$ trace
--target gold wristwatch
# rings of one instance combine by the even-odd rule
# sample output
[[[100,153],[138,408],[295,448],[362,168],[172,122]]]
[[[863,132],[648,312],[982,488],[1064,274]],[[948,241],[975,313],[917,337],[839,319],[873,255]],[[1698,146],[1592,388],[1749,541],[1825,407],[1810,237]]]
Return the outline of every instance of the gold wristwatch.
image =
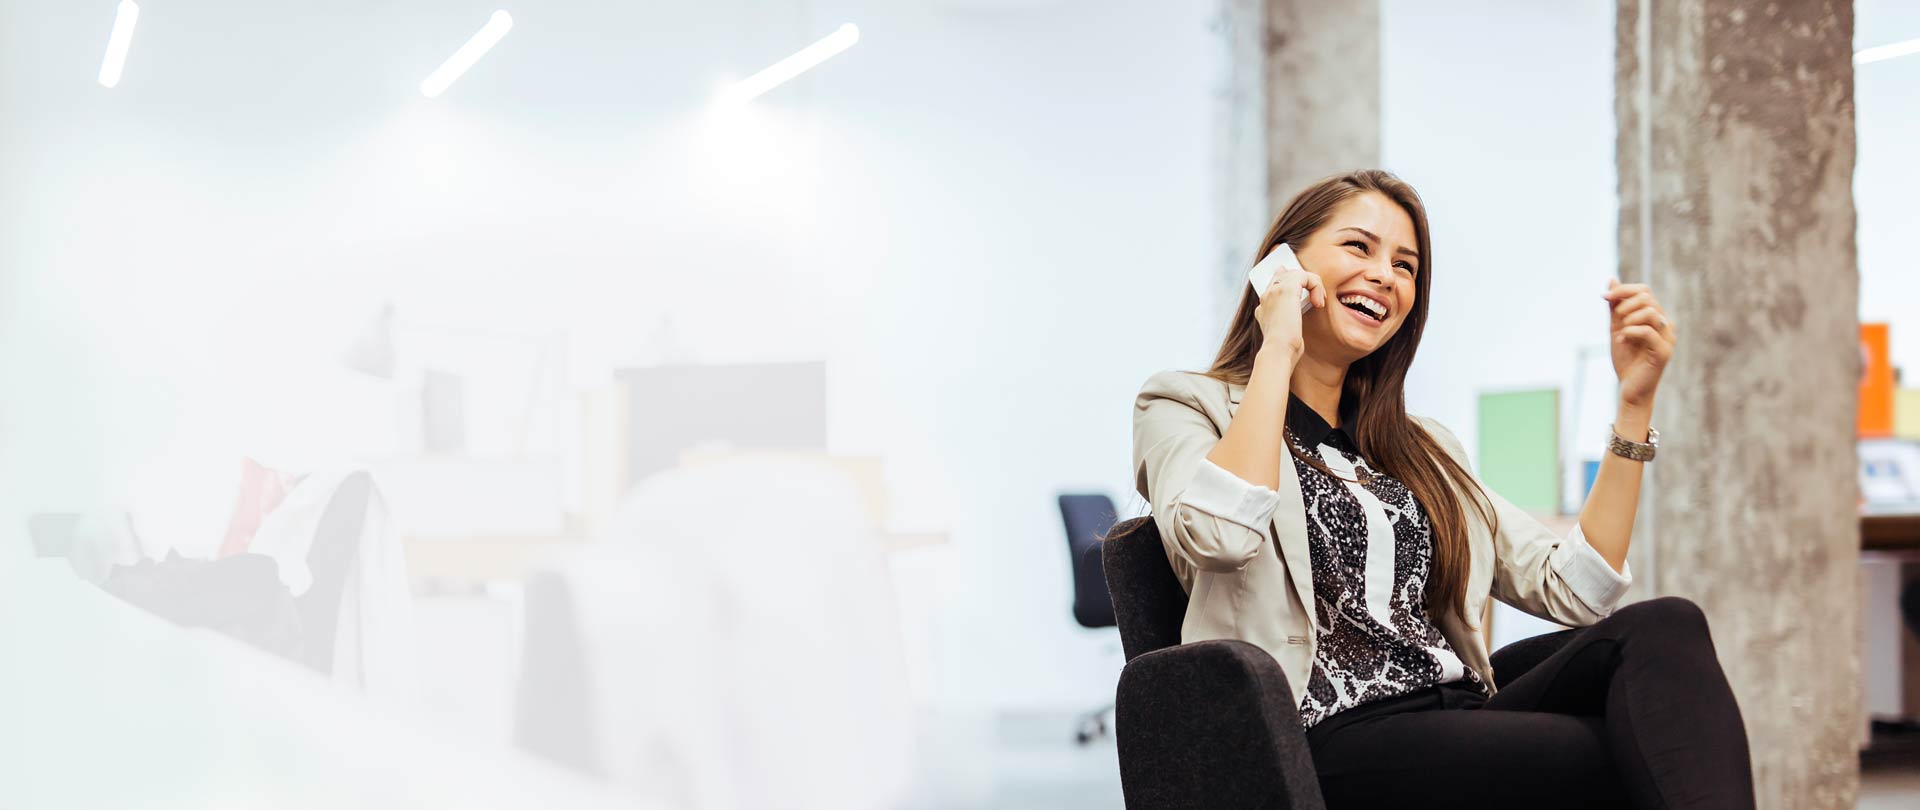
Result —
[[[1649,426],[1647,443],[1624,440],[1610,424],[1608,450],[1625,458],[1643,462],[1650,461],[1655,457],[1660,436],[1657,431]]]

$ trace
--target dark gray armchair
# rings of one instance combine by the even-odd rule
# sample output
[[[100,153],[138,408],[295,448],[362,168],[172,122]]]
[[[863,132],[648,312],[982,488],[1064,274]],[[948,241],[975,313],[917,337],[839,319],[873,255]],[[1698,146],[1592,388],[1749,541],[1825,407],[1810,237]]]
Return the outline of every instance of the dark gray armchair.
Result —
[[[1157,526],[1149,516],[1116,524],[1102,545],[1103,564],[1127,661],[1116,694],[1116,734],[1124,797],[1129,810],[1257,808],[1261,810],[1325,810],[1322,797],[1291,689],[1277,662],[1262,649],[1243,641],[1217,640],[1179,644],[1187,597],[1168,563]],[[1498,685],[1505,685],[1556,651],[1574,631],[1563,631],[1512,643],[1492,656]]]

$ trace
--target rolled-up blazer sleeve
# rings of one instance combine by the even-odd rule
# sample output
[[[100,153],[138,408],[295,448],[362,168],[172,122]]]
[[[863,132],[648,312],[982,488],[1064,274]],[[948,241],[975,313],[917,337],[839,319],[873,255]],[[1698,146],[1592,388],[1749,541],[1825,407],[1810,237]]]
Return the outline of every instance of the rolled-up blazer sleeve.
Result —
[[[1191,375],[1170,371],[1154,375],[1143,387],[1135,402],[1133,460],[1137,490],[1150,504],[1170,561],[1181,581],[1191,587],[1194,570],[1217,572],[1239,571],[1271,540],[1273,514],[1280,500],[1276,490],[1250,483],[1205,458],[1222,436],[1204,410]]]
[[[1492,596],[1530,614],[1571,627],[1588,626],[1613,613],[1633,581],[1629,565],[1617,573],[1587,541],[1578,525],[1563,538],[1535,517],[1504,498],[1480,481],[1469,465],[1464,448],[1455,435],[1435,420],[1422,418],[1430,433],[1442,443],[1488,496],[1498,519],[1498,531],[1493,535],[1494,561]],[[1462,501],[1470,520],[1478,518],[1469,501]]]

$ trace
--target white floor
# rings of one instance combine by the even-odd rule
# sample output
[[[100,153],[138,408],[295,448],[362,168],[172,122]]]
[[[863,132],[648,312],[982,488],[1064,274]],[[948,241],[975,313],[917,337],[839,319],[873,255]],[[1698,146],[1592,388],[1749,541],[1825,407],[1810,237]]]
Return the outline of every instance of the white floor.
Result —
[[[1111,736],[1098,738],[1083,747],[1074,741],[1077,717],[1065,712],[1022,714],[972,718],[946,716],[925,718],[922,726],[916,795],[904,806],[909,810],[957,810],[978,808],[1000,810],[1076,810],[1097,808],[1119,810],[1124,806],[1119,780],[1116,750]]]

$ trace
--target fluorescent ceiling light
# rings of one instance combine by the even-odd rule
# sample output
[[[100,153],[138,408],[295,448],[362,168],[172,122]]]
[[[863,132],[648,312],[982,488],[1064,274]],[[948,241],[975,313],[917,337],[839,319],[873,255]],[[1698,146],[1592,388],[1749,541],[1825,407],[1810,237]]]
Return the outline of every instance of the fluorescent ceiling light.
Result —
[[[511,30],[513,23],[511,16],[504,10],[496,10],[482,28],[420,84],[420,92],[428,98],[436,98],[469,69]]]
[[[132,0],[123,0],[118,4],[115,21],[98,76],[99,83],[104,87],[113,88],[118,84],[122,76],[125,60],[139,14],[139,6]]]
[[[859,31],[855,25],[848,23],[842,25],[831,34],[736,84],[726,89],[720,97],[723,104],[740,104],[757,97],[849,48],[859,40]]]
[[[1864,49],[1855,53],[1853,60],[1855,65],[1861,65],[1920,53],[1920,38]]]

